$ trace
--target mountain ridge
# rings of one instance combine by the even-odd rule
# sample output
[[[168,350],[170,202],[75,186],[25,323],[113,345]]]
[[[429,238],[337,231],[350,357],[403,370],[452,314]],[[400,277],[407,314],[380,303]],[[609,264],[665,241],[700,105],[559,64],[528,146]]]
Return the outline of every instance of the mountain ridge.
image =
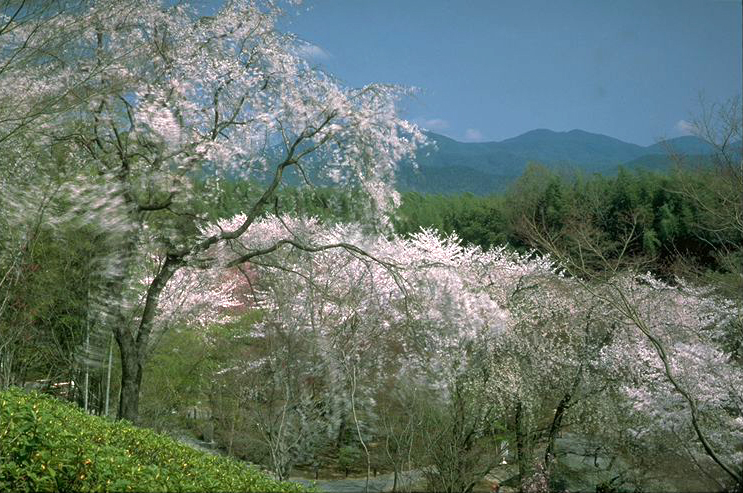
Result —
[[[398,171],[398,188],[405,191],[445,194],[468,192],[479,195],[502,191],[522,174],[530,162],[536,162],[546,166],[572,169],[587,173],[615,174],[621,165],[632,169],[642,168],[658,171],[669,169],[674,162],[670,156],[675,153],[691,157],[711,154],[714,150],[711,145],[698,137],[684,136],[666,139],[644,147],[609,136],[578,129],[566,131],[555,131],[541,127],[501,141],[476,142],[463,142],[429,131],[424,131],[430,142],[416,153],[415,165],[409,161],[403,162]]]

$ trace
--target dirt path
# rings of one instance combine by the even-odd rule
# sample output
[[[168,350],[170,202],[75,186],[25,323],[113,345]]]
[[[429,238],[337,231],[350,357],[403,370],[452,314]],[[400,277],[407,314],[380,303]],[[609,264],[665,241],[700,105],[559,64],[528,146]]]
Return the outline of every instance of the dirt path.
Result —
[[[321,479],[314,482],[319,490],[328,493],[359,493],[365,491],[366,477],[360,478],[353,478],[326,480]],[[391,491],[394,480],[394,475],[390,473],[388,474],[380,474],[375,477],[370,477],[368,492],[373,493]],[[416,481],[420,479],[421,475],[420,471],[412,471],[404,473],[405,481]],[[314,481],[304,478],[290,478],[290,481],[310,485]],[[398,478],[398,487],[400,486],[401,478]]]

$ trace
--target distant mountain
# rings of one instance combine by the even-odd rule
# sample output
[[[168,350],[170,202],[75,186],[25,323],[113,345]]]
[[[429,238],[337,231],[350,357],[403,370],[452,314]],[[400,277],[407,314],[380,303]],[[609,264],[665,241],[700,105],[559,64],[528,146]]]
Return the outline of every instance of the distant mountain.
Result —
[[[492,174],[511,174],[511,169],[523,165],[523,157],[498,147],[500,143],[465,143],[456,141],[447,137],[429,132],[427,134],[432,144],[424,147],[417,152],[417,161],[420,166],[424,164],[428,167],[462,166],[483,171]]]
[[[501,191],[521,175],[529,162],[538,162],[550,167],[570,168],[590,173],[614,174],[621,165],[631,168],[643,168],[651,170],[666,170],[672,165],[668,150],[691,157],[712,154],[712,145],[697,137],[687,136],[670,139],[648,146],[642,146],[622,141],[605,135],[592,133],[577,129],[566,132],[557,132],[546,129],[538,129],[499,142],[465,143],[431,132],[426,132],[432,144],[419,150],[416,157],[417,169],[410,163],[402,163],[398,173],[398,187],[402,190],[412,190],[424,193],[451,194],[465,192],[481,195]]]
[[[645,153],[643,147],[600,134],[595,134],[579,130],[572,130],[568,132],[556,132],[544,129],[539,129],[528,132],[519,136],[496,143],[497,146],[530,160],[548,163],[562,162],[571,163],[590,163],[594,165],[604,165],[621,163],[637,157]]]
[[[465,166],[434,166],[415,169],[409,163],[400,167],[396,175],[397,186],[399,190],[433,194],[446,195],[465,193],[471,193],[477,195],[487,195],[504,189],[503,183],[510,183],[517,177],[511,176],[507,177],[495,175]]]
[[[546,129],[538,129],[498,142],[465,143],[431,132],[426,132],[430,144],[419,149],[416,154],[416,164],[404,160],[398,167],[396,177],[398,190],[447,195],[465,193],[484,195],[501,192],[521,176],[530,162],[536,162],[555,169],[615,175],[621,165],[629,169],[645,169],[655,171],[664,171],[674,166],[669,151],[687,156],[687,163],[708,163],[713,147],[704,140],[690,136],[677,137],[648,146],[632,144],[604,135],[578,130],[559,132]],[[332,181],[314,174],[315,166],[307,166],[310,181],[323,186],[333,186]],[[296,186],[304,182],[295,169],[289,169],[284,178],[288,184]],[[253,179],[268,183],[273,176],[270,169],[266,174],[252,174]],[[276,160],[283,154],[283,147],[277,146],[274,150]],[[738,142],[730,147],[740,150],[742,144]]]
[[[662,154],[667,155],[670,153],[675,153],[687,155],[702,155],[714,153],[714,147],[709,143],[697,137],[691,136],[683,136],[676,138],[659,142],[646,148],[646,154]]]

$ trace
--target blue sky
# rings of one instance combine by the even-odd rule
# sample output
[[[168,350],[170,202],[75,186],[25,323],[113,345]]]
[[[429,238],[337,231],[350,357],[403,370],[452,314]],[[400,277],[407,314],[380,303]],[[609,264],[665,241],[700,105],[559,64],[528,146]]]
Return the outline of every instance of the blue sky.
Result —
[[[700,92],[708,102],[723,101],[741,93],[741,2],[730,0],[606,1],[522,0],[306,0],[297,13],[290,13],[281,25],[312,44],[311,59],[353,87],[376,81],[420,87],[419,97],[404,103],[403,114],[425,127],[458,140],[471,141],[502,140],[536,128],[565,131],[577,128],[644,145],[685,133],[685,122],[698,113]]]

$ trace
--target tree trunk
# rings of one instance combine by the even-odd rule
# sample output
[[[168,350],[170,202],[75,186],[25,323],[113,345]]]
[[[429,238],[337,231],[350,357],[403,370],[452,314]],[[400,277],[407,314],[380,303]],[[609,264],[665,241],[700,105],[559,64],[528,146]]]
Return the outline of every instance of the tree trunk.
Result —
[[[238,411],[237,404],[235,410],[232,416],[229,435],[227,455],[232,456],[235,432]]]
[[[146,360],[149,341],[161,293],[170,279],[182,264],[180,257],[168,255],[147,290],[143,311],[136,332],[136,338],[126,324],[126,317],[120,316],[115,332],[116,339],[120,349],[122,366],[121,392],[119,406],[118,419],[125,419],[136,423],[139,419],[138,404],[143,368]]]
[[[90,333],[89,324],[86,324],[86,334],[85,353],[86,357],[85,362],[84,389],[84,410],[87,414],[89,411],[89,385],[90,381],[89,376],[90,370],[88,362],[90,351]]]
[[[345,435],[346,427],[346,418],[345,413],[342,409],[340,419],[336,443],[336,447],[339,451],[343,444]]]
[[[121,383],[121,395],[119,400],[118,419],[125,419],[135,423],[139,420],[139,416],[138,408],[139,404],[139,395],[142,377],[142,364],[137,350],[133,340],[127,334],[123,333],[125,329],[117,331],[117,338],[120,348],[122,368]]]
[[[113,334],[110,339],[109,348],[108,364],[107,373],[106,393],[105,400],[105,416],[109,415],[110,392],[111,378],[112,361],[113,349]]]
[[[525,444],[523,428],[523,412],[521,403],[519,402],[516,408],[515,424],[516,432],[517,459],[518,471],[518,483],[519,492],[523,489],[522,485],[527,472],[526,469]]]
[[[566,393],[559,403],[550,427],[544,461],[546,470],[549,471],[549,467],[554,455],[554,447],[557,434],[561,427],[561,422],[565,411],[572,397],[571,393]]]
[[[357,380],[356,379],[356,367],[352,366],[352,380],[351,405],[352,413],[358,437],[359,440],[363,448],[365,454],[367,466],[364,493],[368,493],[369,489],[369,483],[371,468],[370,454],[367,446],[364,441],[361,433],[355,405],[355,396]]]

